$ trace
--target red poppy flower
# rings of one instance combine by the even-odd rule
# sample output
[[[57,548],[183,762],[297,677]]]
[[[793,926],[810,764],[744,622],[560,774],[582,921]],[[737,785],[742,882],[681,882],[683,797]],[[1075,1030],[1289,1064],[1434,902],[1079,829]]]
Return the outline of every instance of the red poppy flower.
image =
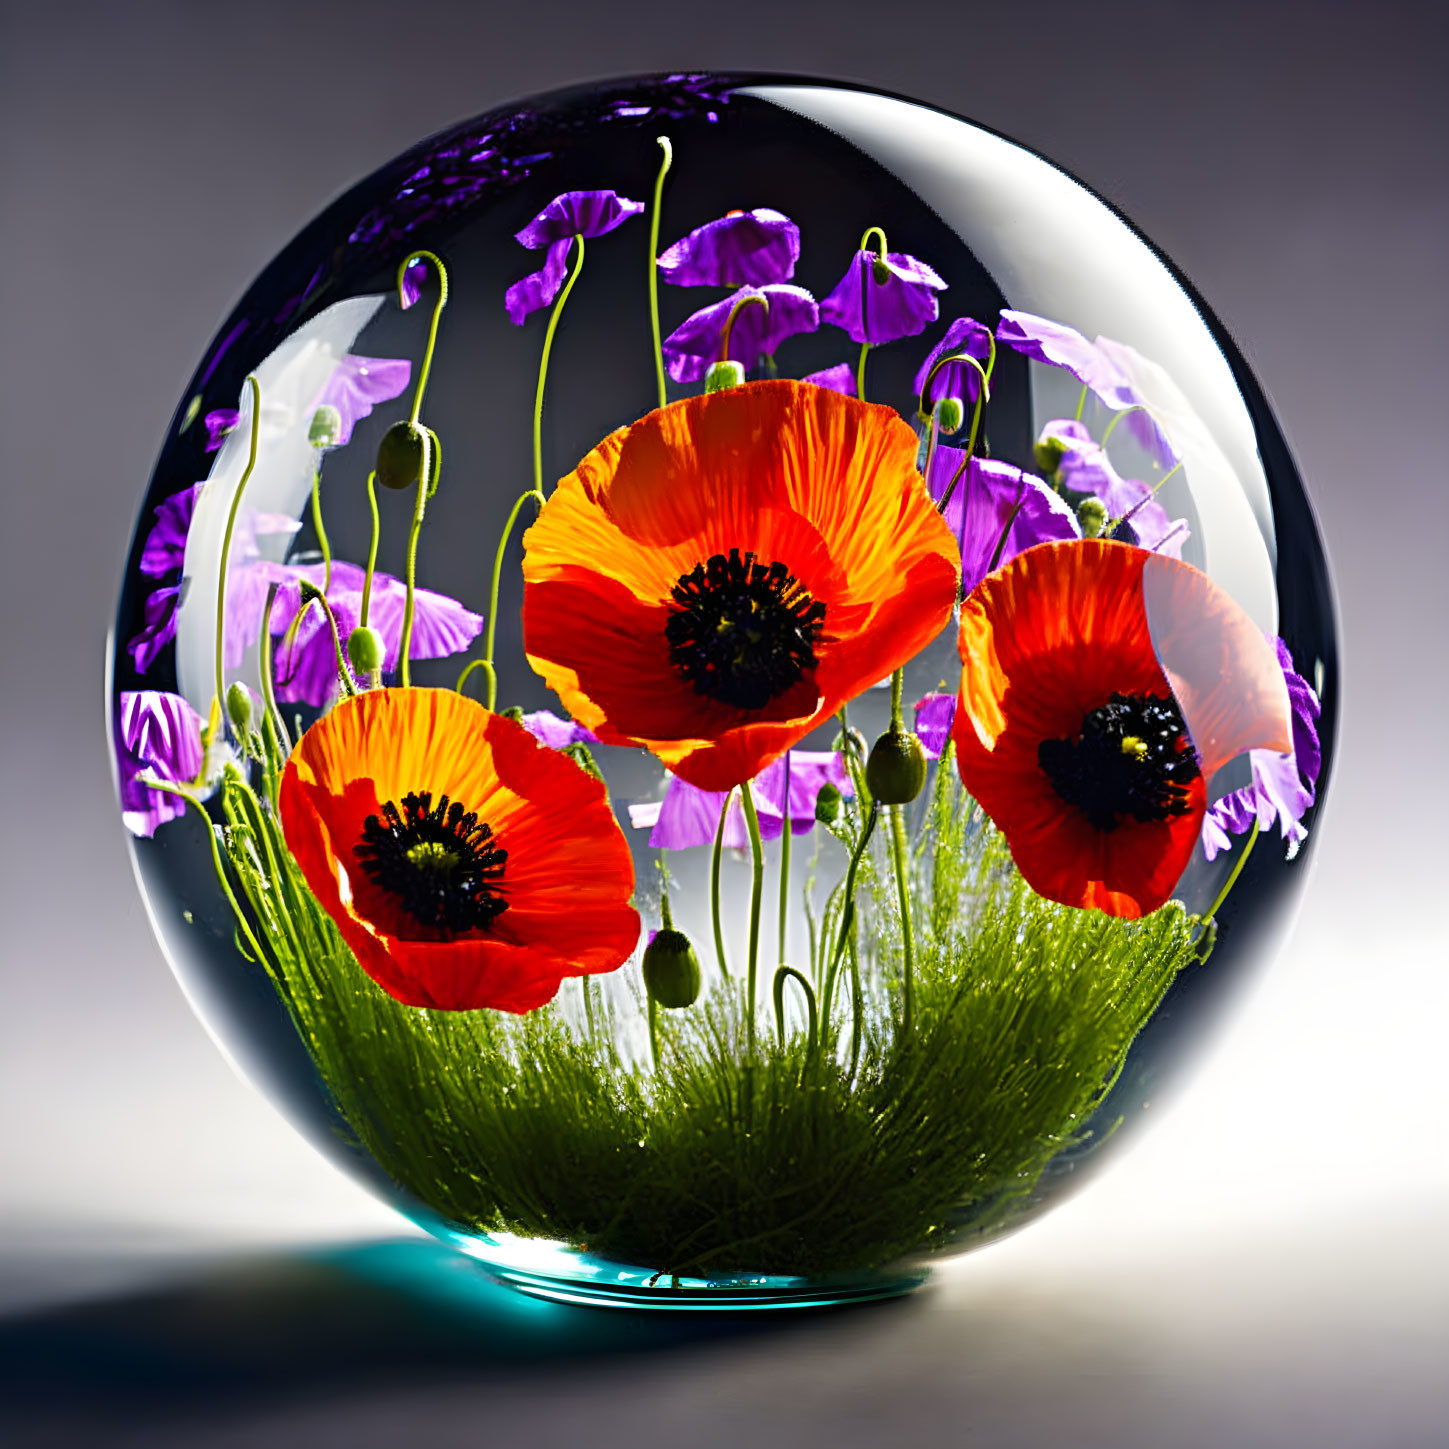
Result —
[[[959,552],[915,468],[916,434],[891,410],[801,382],[771,379],[671,404],[605,439],[563,480],[525,536],[523,631],[528,658],[576,719],[608,743],[643,745],[689,784],[723,791],[752,777],[849,700],[925,647],[944,628],[956,597]]]
[[[1228,758],[1246,748],[1283,749],[1291,738],[1287,695],[1263,635],[1229,596],[1190,566],[1118,542],[1092,540],[1045,544],[1027,550],[980,584],[963,606],[959,639],[963,673],[952,736],[964,786],[1004,833],[1021,876],[1041,895],[1061,903],[1133,918],[1165,904],[1181,876],[1197,841],[1205,808],[1207,778]]]
[[[630,852],[601,784],[566,756],[541,745],[524,727],[448,690],[383,688],[345,699],[304,735],[287,763],[280,788],[280,815],[285,839],[309,886],[333,919],[364,969],[390,994],[407,1005],[457,1010],[487,1007],[522,1013],[551,1000],[564,977],[610,971],[624,962],[639,941],[639,918],[629,902],[635,880]]]

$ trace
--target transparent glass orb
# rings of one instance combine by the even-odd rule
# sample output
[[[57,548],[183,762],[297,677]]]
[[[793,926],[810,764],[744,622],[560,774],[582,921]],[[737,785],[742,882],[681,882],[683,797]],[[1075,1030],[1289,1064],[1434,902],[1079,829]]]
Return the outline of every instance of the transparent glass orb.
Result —
[[[400,1210],[527,1291],[583,1300],[682,1307],[799,1305],[904,1292],[933,1261],[1021,1226],[1085,1181],[1181,1069],[1244,973],[1276,949],[1310,854],[1333,741],[1337,679],[1332,600],[1319,536],[1281,434],[1235,347],[1175,268],[1100,198],[1038,156],[960,117],[846,85],[772,77],[673,75],[558,92],[495,111],[425,141],[336,200],[268,266],[199,357],[139,512],[115,626],[110,696],[125,819],[158,938],[190,1001],[239,1068],[324,1151]]]

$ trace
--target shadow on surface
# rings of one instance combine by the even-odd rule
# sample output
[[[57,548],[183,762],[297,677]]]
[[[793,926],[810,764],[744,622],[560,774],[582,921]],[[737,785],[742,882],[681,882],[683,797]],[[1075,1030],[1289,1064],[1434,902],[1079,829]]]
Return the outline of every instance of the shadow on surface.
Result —
[[[475,1383],[622,1355],[676,1351],[742,1337],[787,1336],[822,1315],[901,1312],[903,1303],[795,1312],[678,1313],[577,1307],[534,1299],[491,1281],[474,1262],[435,1242],[396,1240],[220,1260],[169,1273],[166,1285],[27,1311],[0,1322],[0,1414],[12,1423],[43,1419],[49,1410],[136,1413],[219,1405],[255,1396],[277,1401],[344,1383],[384,1389],[390,1382]]]

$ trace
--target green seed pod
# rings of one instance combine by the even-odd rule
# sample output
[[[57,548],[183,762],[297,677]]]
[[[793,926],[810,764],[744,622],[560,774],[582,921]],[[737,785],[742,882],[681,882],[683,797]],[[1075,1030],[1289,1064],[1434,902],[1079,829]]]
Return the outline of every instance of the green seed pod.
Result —
[[[890,268],[886,260],[877,254],[872,260],[872,275],[876,284],[883,285],[889,281],[891,276]]]
[[[514,705],[509,707],[502,711],[503,716],[519,724],[522,724],[524,711],[521,706]]]
[[[238,733],[245,735],[249,730],[253,710],[251,694],[247,687],[239,681],[234,681],[227,690],[226,701],[227,714]]]
[[[317,448],[338,446],[342,431],[342,419],[339,410],[331,404],[323,404],[316,409],[309,426],[308,439],[310,445]]]
[[[705,394],[717,392],[742,385],[745,380],[745,369],[739,362],[732,360],[724,360],[712,364],[705,376]]]
[[[878,738],[871,750],[866,767],[866,781],[873,796],[880,804],[905,804],[917,798],[924,786],[927,773],[927,763],[923,748],[916,735],[894,730],[889,730]]]
[[[1077,519],[1084,538],[1094,538],[1101,534],[1109,520],[1108,512],[1101,500],[1094,496],[1088,496],[1079,503],[1077,509]]]
[[[399,421],[391,426],[384,435],[379,446],[376,464],[376,481],[383,486],[398,491],[407,489],[420,479],[425,459],[426,445],[423,430],[406,421]]]
[[[814,809],[814,816],[817,821],[827,825],[832,823],[839,817],[842,801],[841,791],[833,784],[827,781],[821,788],[816,798]]]
[[[946,397],[936,402],[935,409],[939,431],[945,434],[953,434],[959,431],[964,421],[964,406],[961,399],[954,397]]]
[[[677,930],[666,927],[658,932],[645,948],[642,963],[644,981],[649,995],[658,1005],[670,1009],[682,1009],[691,1006],[700,995],[701,973],[698,959],[687,935]]]
[[[1038,468],[1047,476],[1053,476],[1057,471],[1061,461],[1067,450],[1067,446],[1058,438],[1048,436],[1033,445],[1033,455]]]
[[[357,626],[350,634],[347,641],[347,654],[353,668],[358,674],[369,675],[381,669],[386,653],[385,643],[380,633],[371,627]]]

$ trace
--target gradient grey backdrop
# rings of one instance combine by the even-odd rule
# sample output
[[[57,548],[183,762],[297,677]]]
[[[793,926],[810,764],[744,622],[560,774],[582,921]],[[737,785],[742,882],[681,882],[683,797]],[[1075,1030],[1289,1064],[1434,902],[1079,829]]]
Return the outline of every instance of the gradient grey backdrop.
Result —
[[[745,0],[680,3],[66,3],[0,6],[0,480],[4,480],[0,846],[0,1342],[34,1355],[36,1391],[15,1400],[13,1431],[46,1443],[634,1443],[1085,1445],[1427,1445],[1449,1437],[1449,1404],[1436,1378],[1449,1354],[1445,1053],[1446,574],[1449,228],[1446,8],[1438,3],[977,3]],[[968,115],[1042,150],[1123,208],[1192,278],[1257,369],[1307,479],[1334,565],[1343,621],[1344,703],[1339,772],[1302,921],[1280,969],[1225,1029],[1210,1068],[1168,1124],[1058,1218],[956,1270],[919,1303],[674,1350],[549,1360],[550,1328],[489,1300],[459,1320],[422,1290],[361,1285],[354,1259],[301,1257],[289,1245],[342,1236],[406,1239],[407,1230],[359,1197],[232,1075],[184,1004],[149,936],[113,804],[102,725],[102,649],[127,539],[164,427],[201,350],[252,277],[328,199],[425,134],[519,95],[611,72],[715,67],[767,68],[857,79]]]

